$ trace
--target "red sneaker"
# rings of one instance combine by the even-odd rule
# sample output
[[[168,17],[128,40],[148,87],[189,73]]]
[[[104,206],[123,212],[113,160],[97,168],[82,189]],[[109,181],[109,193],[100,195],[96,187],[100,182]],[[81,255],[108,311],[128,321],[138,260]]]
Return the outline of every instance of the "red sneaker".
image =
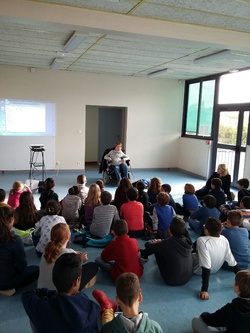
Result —
[[[94,290],[92,293],[93,296],[97,301],[100,305],[101,309],[101,314],[104,310],[109,309],[113,309],[114,313],[115,312],[117,308],[117,304],[108,298],[104,292],[100,290]]]

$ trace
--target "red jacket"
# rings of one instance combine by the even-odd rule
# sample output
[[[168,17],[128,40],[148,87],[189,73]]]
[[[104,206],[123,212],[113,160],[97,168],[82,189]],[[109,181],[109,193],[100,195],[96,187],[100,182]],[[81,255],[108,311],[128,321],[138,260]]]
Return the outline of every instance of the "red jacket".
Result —
[[[112,269],[111,274],[112,277],[115,281],[123,272],[131,272],[136,274],[140,278],[143,273],[143,266],[139,260],[138,251],[139,253],[139,248],[137,240],[133,238],[130,238],[127,234],[125,235],[119,236],[109,243],[106,247],[101,254],[101,258],[105,261],[116,261]]]

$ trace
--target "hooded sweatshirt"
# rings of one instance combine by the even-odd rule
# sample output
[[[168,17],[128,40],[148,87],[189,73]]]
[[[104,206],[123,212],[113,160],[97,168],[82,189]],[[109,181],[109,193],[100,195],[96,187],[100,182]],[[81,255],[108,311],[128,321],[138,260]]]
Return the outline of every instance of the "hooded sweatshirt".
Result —
[[[57,332],[64,333],[99,333],[97,322],[100,310],[98,305],[91,300],[83,293],[79,293],[70,296],[59,294],[55,291],[50,291],[47,289],[32,289],[34,290],[27,291],[22,294],[22,301],[26,312],[36,329],[37,333],[53,333]]]
[[[134,317],[130,319],[127,318],[122,315],[119,315],[116,317],[110,322],[109,322],[102,327],[101,332],[102,333],[157,333],[163,333],[162,329],[158,323],[150,319],[147,315],[143,313],[139,313],[139,315]]]
[[[151,254],[155,254],[156,260],[162,277],[167,284],[173,286],[182,285],[188,282],[192,275],[192,257],[191,253],[192,249],[192,244],[190,240],[183,236],[181,238],[173,236],[160,242],[148,242],[145,244],[146,248]]]
[[[250,333],[250,298],[247,299],[238,297],[232,300],[232,302],[227,304],[220,309],[213,313],[204,312],[201,315],[202,320],[208,325],[214,327],[226,327],[226,333]]]

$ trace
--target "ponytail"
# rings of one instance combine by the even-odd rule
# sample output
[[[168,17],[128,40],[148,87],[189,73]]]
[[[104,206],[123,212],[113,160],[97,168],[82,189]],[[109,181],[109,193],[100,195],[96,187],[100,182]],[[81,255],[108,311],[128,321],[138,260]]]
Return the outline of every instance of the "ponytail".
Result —
[[[6,206],[0,207],[0,241],[4,242],[2,243],[6,243],[10,240],[14,240],[14,238],[9,228],[9,223],[10,219],[14,217],[14,209],[11,207],[7,205]]]

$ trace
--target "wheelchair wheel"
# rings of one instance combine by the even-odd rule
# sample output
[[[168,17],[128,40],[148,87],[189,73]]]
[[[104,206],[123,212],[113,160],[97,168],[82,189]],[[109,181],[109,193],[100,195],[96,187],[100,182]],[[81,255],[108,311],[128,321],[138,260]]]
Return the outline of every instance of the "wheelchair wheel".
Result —
[[[109,184],[111,182],[110,177],[107,171],[105,171],[107,170],[103,171],[103,178],[104,184]]]

